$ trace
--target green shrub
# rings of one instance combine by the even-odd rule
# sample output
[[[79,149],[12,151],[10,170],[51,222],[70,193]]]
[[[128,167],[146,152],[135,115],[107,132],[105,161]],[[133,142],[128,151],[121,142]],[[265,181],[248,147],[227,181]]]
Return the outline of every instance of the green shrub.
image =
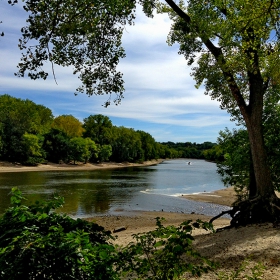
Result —
[[[171,226],[164,227],[161,222],[162,218],[157,218],[157,227],[155,230],[145,233],[133,235],[137,243],[131,243],[122,250],[122,257],[118,264],[120,269],[126,274],[127,279],[139,279],[160,280],[177,279],[186,272],[199,276],[203,273],[215,267],[214,263],[203,257],[193,249],[192,245],[193,237],[191,234],[193,229],[201,227],[207,230],[213,230],[212,224],[207,223],[199,220],[195,222],[189,221],[183,222],[179,227]]]
[[[88,279],[119,279],[113,267],[117,257],[116,249],[108,241],[111,237],[109,232],[104,231],[102,226],[79,219],[75,220],[65,215],[60,215],[54,212],[55,209],[62,206],[64,200],[56,195],[53,200],[49,201],[37,202],[30,206],[26,206],[22,205],[23,198],[20,191],[16,188],[12,189],[11,206],[0,219],[0,279],[14,279]]]
[[[194,228],[201,227],[207,230],[212,229],[211,224],[199,221],[193,223],[189,221],[184,222],[178,227],[173,226],[163,227],[160,217],[156,219],[157,229],[146,233],[133,235],[136,241],[123,248],[114,246],[110,241],[113,237],[102,227],[94,223],[79,219],[75,220],[66,215],[57,214],[53,211],[63,205],[63,198],[55,195],[52,200],[37,202],[29,206],[22,205],[23,198],[21,192],[16,188],[12,188],[11,205],[0,219],[0,279],[10,280],[53,279],[89,279],[102,280],[141,279],[160,280],[177,279],[185,272],[189,272],[196,276],[214,267],[212,263],[193,250],[192,245],[193,238],[191,233]]]

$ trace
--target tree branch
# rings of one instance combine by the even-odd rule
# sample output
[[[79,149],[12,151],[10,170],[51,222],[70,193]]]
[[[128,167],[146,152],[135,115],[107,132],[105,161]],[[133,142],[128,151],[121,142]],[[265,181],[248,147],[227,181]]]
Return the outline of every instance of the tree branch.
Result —
[[[222,71],[225,79],[226,80],[231,91],[243,115],[248,113],[247,112],[247,106],[245,101],[236,82],[232,73],[229,69],[226,68],[226,61],[222,52],[221,48],[217,47],[212,43],[210,39],[205,36],[204,36],[203,32],[200,31],[198,26],[195,26],[195,29],[198,35],[212,55],[214,56]],[[189,24],[191,23],[191,19],[189,15],[184,12],[173,0],[165,0],[168,5],[172,8],[175,13]],[[222,9],[225,13],[227,11],[223,9]]]
[[[192,22],[191,21],[191,19],[176,3],[172,0],[165,0],[167,4],[171,7],[176,14],[183,19],[188,23]]]

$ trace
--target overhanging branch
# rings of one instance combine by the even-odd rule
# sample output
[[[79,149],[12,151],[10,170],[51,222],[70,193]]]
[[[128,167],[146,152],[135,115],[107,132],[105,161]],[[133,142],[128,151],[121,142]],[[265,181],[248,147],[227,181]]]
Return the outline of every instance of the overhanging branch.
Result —
[[[214,56],[222,71],[225,79],[226,80],[231,91],[237,103],[243,114],[247,114],[247,106],[245,101],[236,82],[232,73],[229,69],[226,68],[226,61],[223,55],[221,48],[215,46],[207,36],[200,31],[198,26],[194,26],[196,32],[203,42],[212,55]],[[174,12],[188,24],[192,23],[191,22],[191,17],[187,14],[172,0],[165,0],[167,4],[171,7]],[[224,9],[223,13],[227,12]]]

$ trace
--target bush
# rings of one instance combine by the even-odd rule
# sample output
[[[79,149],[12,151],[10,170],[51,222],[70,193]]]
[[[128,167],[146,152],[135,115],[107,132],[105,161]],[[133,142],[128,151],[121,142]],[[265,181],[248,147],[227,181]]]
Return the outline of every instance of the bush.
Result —
[[[75,220],[65,215],[60,215],[53,212],[56,208],[61,207],[63,203],[63,198],[54,195],[54,199],[50,201],[37,202],[30,206],[26,206],[22,205],[23,198],[20,191],[16,188],[12,188],[11,206],[0,219],[0,279],[71,279],[118,279],[117,275],[113,267],[117,257],[115,247],[108,242],[111,237],[109,232],[104,231],[103,227],[96,224],[79,219]]]
[[[133,235],[136,241],[123,248],[114,246],[110,242],[112,235],[102,227],[94,223],[79,219],[75,220],[66,215],[59,215],[53,211],[63,205],[63,198],[56,195],[52,200],[37,202],[29,206],[21,204],[24,199],[21,193],[17,188],[12,188],[11,205],[0,219],[0,279],[10,280],[49,279],[90,279],[101,280],[138,279],[162,280],[177,279],[185,272],[190,272],[194,275],[199,275],[214,267],[212,263],[193,250],[192,245],[193,238],[191,233],[194,228],[201,227],[207,230],[212,229],[212,224],[199,221],[195,222],[187,221],[183,223],[178,227],[173,226],[163,227],[160,217],[156,219],[157,229],[146,233]]]
[[[200,221],[192,222],[191,220],[184,222],[179,227],[171,226],[164,227],[161,222],[162,218],[157,218],[157,227],[155,230],[145,233],[133,235],[137,243],[131,243],[122,250],[122,261],[118,261],[119,269],[126,273],[126,279],[138,279],[161,280],[179,279],[185,272],[189,272],[193,275],[199,276],[203,273],[206,272],[215,267],[214,263],[203,257],[193,249],[192,245],[193,237],[191,234],[193,229],[201,227],[207,230],[213,230],[212,224]]]

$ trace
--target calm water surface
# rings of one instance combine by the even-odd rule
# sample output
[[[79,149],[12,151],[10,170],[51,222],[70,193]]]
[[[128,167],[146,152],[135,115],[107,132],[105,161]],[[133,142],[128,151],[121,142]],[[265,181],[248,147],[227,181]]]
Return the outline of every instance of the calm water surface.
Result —
[[[229,208],[213,204],[195,202],[179,197],[183,194],[187,194],[207,191],[207,192],[224,188],[219,175],[216,172],[216,164],[200,160],[195,160],[168,160],[158,165],[146,167],[138,167],[119,169],[88,171],[61,171],[6,173],[0,173],[0,215],[9,205],[9,194],[12,187],[17,186],[21,190],[28,201],[35,201],[39,199],[49,199],[55,191],[65,198],[65,204],[61,211],[76,217],[83,217],[96,215],[113,214],[121,214],[133,210],[162,211],[181,212],[188,213],[193,212],[212,215],[217,214],[221,211]]]

